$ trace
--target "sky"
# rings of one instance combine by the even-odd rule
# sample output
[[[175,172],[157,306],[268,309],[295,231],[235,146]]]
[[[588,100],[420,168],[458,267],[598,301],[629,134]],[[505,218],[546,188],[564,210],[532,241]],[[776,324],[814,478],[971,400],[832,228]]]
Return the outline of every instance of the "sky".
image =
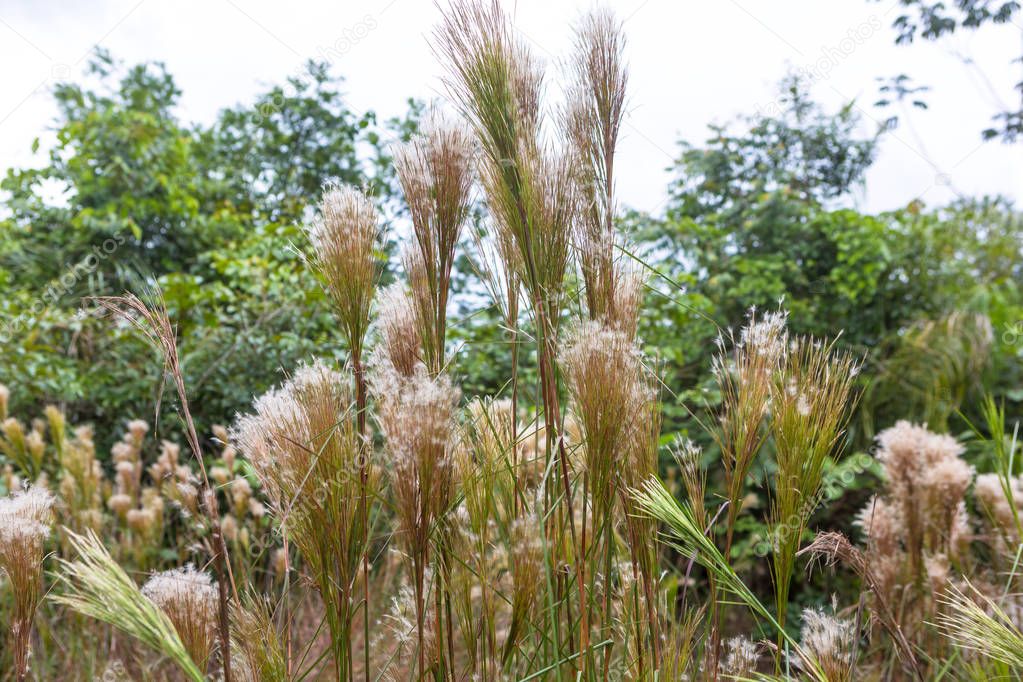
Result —
[[[1001,194],[1023,202],[1023,146],[981,141],[980,134],[1023,76],[1023,66],[1009,62],[1020,54],[1023,26],[997,26],[958,34],[940,42],[896,47],[891,23],[898,14],[899,0],[604,0],[624,22],[630,71],[629,110],[619,147],[618,192],[622,205],[656,214],[663,212],[680,139],[700,144],[708,136],[707,124],[732,122],[740,115],[772,110],[779,80],[789,71],[804,71],[813,79],[813,96],[832,110],[852,101],[869,133],[889,114],[874,108],[879,77],[906,73],[928,87],[928,110],[906,112],[899,127],[884,138],[878,160],[851,202],[865,211],[889,210],[918,199],[933,207],[963,196]],[[442,96],[442,69],[429,44],[440,13],[432,0],[337,0],[330,2],[255,0],[0,0],[0,170],[42,164],[43,156],[31,152],[32,140],[38,137],[44,150],[53,140],[55,109],[49,91],[55,81],[82,80],[90,51],[101,45],[127,64],[163,60],[183,91],[178,113],[185,122],[210,123],[222,107],[251,101],[256,94],[298,72],[308,58],[326,59],[343,78],[348,106],[358,113],[373,109],[382,119],[405,113],[407,97],[430,99]],[[552,78],[571,49],[571,24],[594,3],[589,0],[507,0],[520,34],[548,64]]]

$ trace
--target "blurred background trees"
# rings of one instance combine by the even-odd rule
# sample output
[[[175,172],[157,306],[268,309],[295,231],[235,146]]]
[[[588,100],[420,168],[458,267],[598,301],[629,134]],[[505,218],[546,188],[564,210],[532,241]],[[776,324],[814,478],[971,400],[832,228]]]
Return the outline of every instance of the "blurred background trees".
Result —
[[[932,2],[925,0],[899,0],[900,12],[892,22],[893,28],[897,31],[896,43],[909,45],[918,39],[935,41],[940,40],[958,31],[973,31],[988,26],[1003,26],[1004,30],[1019,31],[1019,20],[1023,4],[1016,0],[958,0],[954,3]],[[992,116],[992,125],[981,132],[984,139],[999,139],[1007,143],[1015,143],[1023,138],[1023,78],[1007,93],[992,92],[998,101],[999,109]],[[969,58],[961,57],[965,64],[984,78],[983,70]],[[1023,64],[1023,53],[1009,56],[1010,62]],[[896,82],[905,83],[906,75],[896,76]]]

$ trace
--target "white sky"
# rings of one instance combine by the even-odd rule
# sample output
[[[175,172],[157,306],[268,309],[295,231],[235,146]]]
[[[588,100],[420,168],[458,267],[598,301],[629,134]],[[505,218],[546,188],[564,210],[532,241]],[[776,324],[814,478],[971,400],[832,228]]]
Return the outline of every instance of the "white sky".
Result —
[[[1012,84],[1023,79],[1023,67],[1009,64],[1021,51],[1022,26],[1000,26],[960,34],[944,41],[896,48],[891,23],[898,11],[898,0],[715,0],[605,0],[625,22],[631,71],[631,111],[620,146],[619,194],[623,204],[656,213],[663,211],[670,165],[679,139],[703,142],[707,125],[771,106],[777,82],[790,68],[809,68],[818,76],[813,94],[832,108],[853,99],[865,114],[877,120],[875,78],[904,72],[931,88],[928,112],[916,112],[887,139],[857,203],[866,210],[891,209],[920,197],[929,205],[942,204],[956,195],[1000,194],[1023,200],[1023,146],[980,141],[980,132],[999,108],[998,98],[1012,101]],[[439,17],[432,0],[337,0],[330,2],[251,0],[49,0],[0,0],[0,170],[42,162],[29,151],[32,139],[41,135],[44,150],[51,138],[55,110],[47,89],[57,79],[80,79],[90,51],[98,43],[129,64],[145,60],[164,60],[183,92],[179,114],[184,120],[209,123],[221,107],[251,100],[256,93],[292,74],[310,57],[329,57],[343,77],[350,107],[357,112],[374,109],[382,119],[405,112],[405,99],[439,95],[441,68],[426,42]],[[589,0],[509,0],[519,28],[543,58],[553,61],[569,53],[571,22],[593,3]],[[956,53],[973,59],[975,67],[967,67]]]

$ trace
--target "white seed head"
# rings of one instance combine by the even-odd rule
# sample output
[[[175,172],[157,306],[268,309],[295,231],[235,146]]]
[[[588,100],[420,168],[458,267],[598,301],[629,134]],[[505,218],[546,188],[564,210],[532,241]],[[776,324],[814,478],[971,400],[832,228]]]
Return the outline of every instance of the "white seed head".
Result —
[[[0,553],[4,553],[7,548],[19,543],[41,544],[49,536],[54,498],[43,486],[34,486],[23,492],[16,492],[12,495],[0,500]]]

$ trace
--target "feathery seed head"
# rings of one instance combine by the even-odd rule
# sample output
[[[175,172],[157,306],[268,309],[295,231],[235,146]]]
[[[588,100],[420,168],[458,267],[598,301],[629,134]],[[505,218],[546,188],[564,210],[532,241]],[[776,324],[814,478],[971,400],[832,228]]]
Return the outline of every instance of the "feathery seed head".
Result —
[[[15,545],[25,543],[41,546],[43,541],[49,536],[53,505],[55,501],[52,495],[42,486],[36,485],[23,492],[17,492],[5,498],[0,499],[0,556],[5,556],[16,549]]]
[[[959,457],[955,456],[943,458],[928,468],[923,477],[923,485],[930,489],[935,503],[943,509],[953,509],[962,501],[974,475],[974,469]]]
[[[174,484],[173,489],[174,493],[173,498],[185,509],[193,514],[198,512],[198,489],[191,483],[179,483]]]
[[[129,509],[125,516],[128,527],[144,537],[149,537],[156,528],[157,520],[155,511],[151,509]]]
[[[447,304],[455,248],[469,212],[469,195],[472,184],[472,141],[469,131],[460,124],[444,120],[437,110],[429,115],[423,134],[398,147],[395,153],[395,167],[412,218],[414,238],[404,254],[405,269],[408,275],[417,325],[427,363],[435,374],[443,367]]]
[[[415,372],[416,366],[422,362],[422,351],[416,313],[411,298],[403,285],[397,283],[389,286],[380,292],[378,304],[377,326],[381,337],[381,344],[378,351],[377,363],[385,361],[402,377],[411,377]]]
[[[269,391],[254,402],[254,414],[240,417],[231,436],[248,456],[265,491],[279,511],[288,506],[302,490],[312,490],[305,487],[307,480],[331,480],[335,466],[347,466],[329,459],[339,452],[328,445],[349,445],[349,435],[348,422],[351,407],[350,380],[321,362],[317,362],[300,368],[290,380],[280,387]],[[347,456],[354,457],[356,453],[345,447]],[[317,471],[323,476],[316,478]]]
[[[190,656],[200,669],[205,669],[215,645],[215,632],[217,601],[217,589],[207,573],[195,570],[190,564],[184,567],[155,574],[142,586],[142,593],[168,616]]]
[[[721,662],[721,671],[725,676],[729,676],[739,679],[749,678],[756,670],[759,657],[759,651],[757,645],[747,637],[737,636],[726,641],[727,655]]]
[[[43,575],[44,543],[49,535],[54,498],[42,485],[36,485],[23,492],[16,492],[5,498],[0,499],[0,573],[6,573],[12,588],[13,607],[10,613],[10,620],[15,668],[20,674],[26,670],[29,653],[30,632],[36,609],[43,592]]]
[[[17,419],[9,416],[0,423],[0,430],[8,440],[16,447],[24,448],[25,429],[21,422]]]
[[[599,468],[606,467],[606,476],[623,463],[614,461],[628,450],[627,443],[636,437],[643,406],[649,401],[650,395],[642,380],[642,361],[638,350],[627,334],[605,327],[602,323],[589,321],[582,324],[571,334],[560,358],[583,432],[586,450],[586,465],[591,475],[600,477]]]
[[[899,550],[899,546],[903,524],[899,507],[891,504],[882,497],[875,495],[857,515],[854,521],[854,525],[860,528],[875,552],[882,555],[892,555]]]
[[[847,682],[853,679],[854,660],[853,655],[856,637],[855,625],[852,621],[841,619],[827,613],[822,609],[807,608],[802,613],[801,643],[813,657],[826,675],[826,679],[832,682]]]
[[[214,466],[209,469],[209,476],[217,485],[222,486],[226,485],[230,477],[230,473],[227,468],[219,466]]]
[[[252,489],[251,485],[245,477],[236,477],[231,481],[230,488],[230,493],[235,500],[241,500],[244,505],[248,500],[252,493]]]
[[[771,312],[757,320],[755,310],[750,311],[749,324],[741,329],[740,343],[752,352],[764,356],[769,359],[769,365],[779,361],[786,354],[788,342],[788,334],[786,328],[788,313],[783,311]]]
[[[884,467],[889,481],[896,485],[901,481],[917,480],[927,468],[947,459],[960,457],[964,449],[952,436],[931,433],[924,425],[916,425],[901,419],[895,425],[881,432],[877,437],[878,449],[876,455]]]
[[[221,530],[225,539],[229,542],[235,542],[238,540],[239,532],[239,525],[237,520],[232,514],[227,514],[220,520]]]
[[[320,206],[320,215],[307,231],[313,247],[312,263],[325,281],[327,290],[333,300],[338,318],[347,337],[353,357],[360,357],[377,277],[377,268],[375,250],[379,232],[377,212],[371,200],[361,190],[345,185],[327,185]]]
[[[924,563],[927,576],[929,580],[932,591],[936,594],[942,593],[947,585],[951,568],[948,556],[944,554],[935,554],[925,557]]]
[[[428,114],[419,134],[408,142],[397,145],[394,150],[394,166],[408,203],[416,237],[425,251],[444,253],[454,244],[468,213],[474,156],[472,132],[460,121],[448,118],[435,109]]]
[[[128,511],[134,506],[134,501],[131,496],[125,493],[116,493],[107,500],[107,505],[110,510],[120,518],[124,518]]]
[[[624,39],[620,25],[609,11],[597,10],[586,15],[576,28],[575,55],[572,62],[566,107],[562,117],[562,127],[570,144],[577,184],[582,198],[580,219],[577,225],[576,238],[584,281],[587,305],[591,319],[601,319],[634,335],[633,292],[631,279],[615,254],[616,242],[614,219],[616,209],[614,192],[615,176],[614,169],[616,146],[625,111],[625,99],[628,76],[624,61]]]
[[[415,555],[425,548],[433,524],[448,510],[453,492],[456,440],[455,408],[460,394],[445,374],[431,377],[421,370],[411,378],[398,382],[377,375],[371,376],[371,386],[377,397],[378,419],[392,468],[392,481],[400,524],[410,544],[410,554]]]
[[[224,425],[216,424],[212,426],[211,430],[215,438],[222,444],[228,444],[230,440],[228,430]]]
[[[127,428],[129,433],[134,440],[140,443],[148,432],[149,430],[149,426],[147,422],[139,419],[129,421]]]
[[[266,511],[265,507],[262,502],[261,502],[255,498],[250,498],[248,502],[249,507],[248,511],[251,516],[256,519],[260,519],[265,515]]]

